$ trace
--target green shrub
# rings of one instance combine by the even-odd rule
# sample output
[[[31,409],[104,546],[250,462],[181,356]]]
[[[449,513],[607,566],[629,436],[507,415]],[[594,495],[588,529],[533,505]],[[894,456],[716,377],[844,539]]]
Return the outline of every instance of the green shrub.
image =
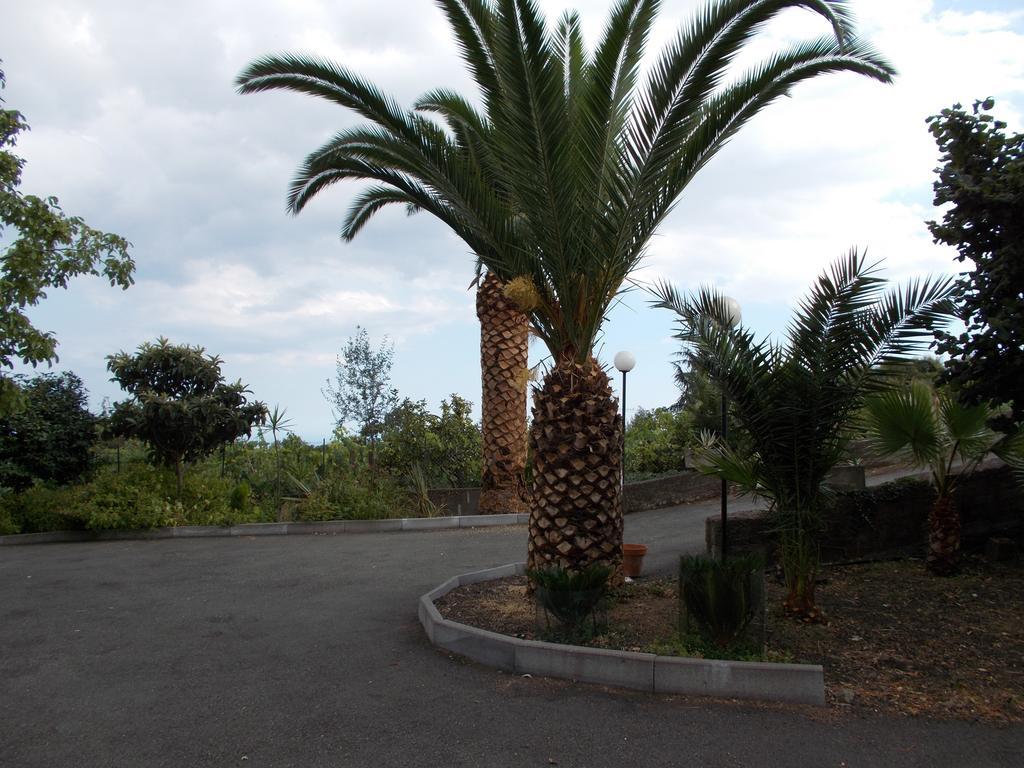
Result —
[[[630,421],[626,431],[626,472],[632,478],[685,470],[687,448],[693,438],[692,417],[688,412],[676,412],[666,408],[659,408],[654,410],[639,409]]]
[[[29,379],[19,375],[13,378],[21,393],[21,407],[0,419],[0,485],[23,491],[37,482],[55,486],[79,481],[88,477],[92,469],[91,448],[96,439],[96,418],[87,409],[88,394],[81,379],[73,373],[67,372],[60,375],[45,373]]]
[[[169,470],[153,468],[145,464],[122,466],[122,471],[107,469],[99,473],[93,481],[80,488],[77,501],[72,511],[84,527],[91,530],[120,529],[142,529],[173,525],[178,522],[175,504],[169,500],[175,496],[173,475]]]
[[[358,520],[385,519],[402,517],[408,505],[408,493],[386,474],[373,479],[368,472],[345,473],[334,471],[321,480],[318,476],[312,482],[299,484],[300,497],[296,513],[297,519],[305,521],[316,521],[345,519]]]
[[[545,610],[569,628],[577,628],[585,619],[594,617],[598,605],[607,593],[609,578],[612,572],[609,567],[595,563],[579,571],[574,571],[558,567],[551,567],[527,570],[527,577],[535,586],[537,600]]]
[[[18,492],[7,492],[0,502],[0,533],[6,534],[43,532],[47,531],[80,529],[82,525],[73,514],[76,493],[71,489],[65,488],[54,489],[43,485],[35,485]]]
[[[725,562],[697,556],[683,556],[680,561],[679,582],[680,617],[680,635],[685,636],[692,633],[691,619],[695,621],[698,630],[720,648],[728,647],[738,640],[754,617],[763,602],[760,574],[764,563],[758,555],[746,554],[731,557]]]
[[[251,490],[247,482],[243,481],[235,485],[231,492],[229,503],[229,507],[236,513],[242,516],[248,515],[252,508],[251,499]]]
[[[0,535],[8,535],[17,534],[21,532],[20,528],[10,515],[10,513],[4,508],[0,507]]]
[[[123,465],[121,473],[109,468],[98,474],[94,481],[78,489],[76,494],[77,500],[71,511],[86,528],[94,530],[114,529],[127,530],[182,525],[206,525],[219,526],[259,521],[259,511],[248,504],[247,497],[234,481],[201,473],[187,474],[179,497],[173,470],[144,464]]]

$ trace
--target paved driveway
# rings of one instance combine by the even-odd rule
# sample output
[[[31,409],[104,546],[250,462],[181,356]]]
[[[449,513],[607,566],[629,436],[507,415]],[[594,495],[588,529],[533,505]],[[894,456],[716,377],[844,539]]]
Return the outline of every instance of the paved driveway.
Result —
[[[526,530],[509,528],[425,533],[176,540],[6,547],[0,550],[0,766],[174,766],[581,766],[1022,766],[1024,729],[846,715],[826,710],[717,703],[615,691],[548,680],[518,678],[447,656],[428,645],[416,620],[416,597],[453,574],[523,559]],[[629,517],[626,534],[651,543],[651,564],[668,568],[681,548],[699,549],[701,507]]]

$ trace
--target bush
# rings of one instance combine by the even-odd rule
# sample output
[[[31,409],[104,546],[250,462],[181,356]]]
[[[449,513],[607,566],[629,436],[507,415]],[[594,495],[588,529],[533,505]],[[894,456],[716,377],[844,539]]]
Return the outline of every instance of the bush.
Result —
[[[746,629],[763,603],[762,585],[759,576],[764,564],[757,555],[732,556],[725,562],[697,556],[683,556],[680,561],[679,582],[680,617],[680,634],[684,636],[693,633],[692,619],[696,621],[697,629],[720,648],[728,647],[737,641]]]
[[[251,491],[248,483],[242,481],[232,489],[229,501],[229,507],[236,513],[242,516],[247,516],[252,509],[251,500]]]
[[[0,534],[68,529],[141,529],[179,525],[224,525],[278,520],[283,510],[288,520],[313,521],[344,519],[384,519],[416,515],[415,496],[401,479],[372,467],[369,449],[348,439],[321,447],[310,445],[290,434],[275,449],[262,439],[230,445],[224,451],[189,466],[179,494],[173,469],[148,464],[144,445],[131,439],[121,445],[119,472],[116,446],[111,443],[96,449],[98,468],[92,482],[56,490],[36,484],[22,493],[9,492],[0,498]]]
[[[471,418],[471,403],[454,394],[449,399],[442,401],[440,415],[430,414],[424,401],[403,400],[386,418],[379,452],[381,468],[411,485],[415,484],[412,478],[417,466],[430,487],[476,487],[481,483],[481,431]]]
[[[33,533],[60,530],[71,530],[83,528],[81,523],[74,514],[76,492],[69,488],[54,489],[39,484],[16,493],[12,492],[5,493],[0,502],[0,534]]]
[[[692,417],[686,412],[674,412],[664,407],[653,410],[640,409],[629,423],[626,434],[626,470],[629,475],[648,475],[685,470],[685,454],[692,436]]]
[[[297,484],[301,495],[295,499],[298,503],[295,513],[296,519],[304,521],[384,519],[402,517],[409,503],[409,494],[389,477],[381,475],[374,479],[368,470],[352,472],[341,472],[336,469],[323,479],[316,477],[312,482]]]
[[[16,496],[18,507],[26,510],[23,514],[31,514],[32,530],[53,530],[71,527],[93,530],[129,530],[181,525],[226,525],[259,521],[259,513],[243,500],[247,498],[233,481],[199,475],[186,476],[180,497],[176,490],[176,479],[173,470],[141,464],[124,465],[121,472],[109,468],[101,471],[91,483],[70,489],[53,490],[36,488]],[[27,533],[31,529],[23,524],[22,531]],[[55,509],[64,509],[62,514],[54,513]]]
[[[96,419],[87,409],[88,394],[80,378],[69,371],[59,375],[42,374],[31,379],[15,376],[21,395],[21,408],[0,420],[0,486],[23,490],[38,482],[69,484],[89,475],[91,468],[90,449],[96,439]]]
[[[610,567],[595,563],[579,571],[573,571],[558,567],[549,567],[527,571],[527,576],[536,588],[537,600],[545,610],[570,629],[578,628],[587,618],[595,617],[594,624],[595,630],[597,626],[595,611],[607,592],[608,580],[612,572]]]

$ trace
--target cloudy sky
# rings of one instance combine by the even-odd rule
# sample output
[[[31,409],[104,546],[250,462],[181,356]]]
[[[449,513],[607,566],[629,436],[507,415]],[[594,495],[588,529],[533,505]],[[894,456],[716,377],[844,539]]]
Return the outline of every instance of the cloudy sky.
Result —
[[[229,379],[241,378],[265,402],[286,407],[302,437],[317,441],[333,429],[332,414],[320,391],[341,347],[361,323],[376,342],[386,335],[396,343],[394,380],[401,394],[436,405],[452,391],[479,403],[478,332],[469,285],[473,263],[464,245],[426,215],[407,218],[401,210],[382,213],[352,244],[340,243],[337,228],[357,186],[335,186],[295,219],[284,214],[285,188],[304,155],[355,118],[338,107],[286,93],[237,96],[232,80],[252,58],[275,51],[330,56],[406,102],[437,86],[471,89],[442,16],[430,0],[179,0],[36,0],[5,4],[0,25],[0,58],[7,75],[6,105],[24,113],[33,130],[18,145],[27,163],[22,191],[58,195],[65,210],[133,241],[137,284],[125,293],[98,279],[83,279],[52,295],[32,315],[37,325],[58,334],[60,365],[83,376],[96,404],[122,396],[105,371],[105,356],[163,335],[219,353]],[[1024,128],[1024,11],[1020,0],[852,0],[859,27],[901,71],[897,84],[888,87],[847,74],[806,83],[751,122],[690,187],[652,244],[639,280],[669,279],[685,289],[713,283],[741,301],[745,323],[765,334],[784,330],[791,306],[821,268],[853,246],[868,249],[893,278],[956,270],[950,251],[933,244],[927,230],[937,153],[923,120],[950,104],[991,96],[1012,130]],[[603,360],[628,347],[640,361],[630,379],[630,410],[673,402],[671,316],[647,308],[647,296],[635,291],[612,314],[599,350]],[[826,31],[819,19],[796,10],[779,19],[760,39],[751,55]],[[582,11],[591,42],[597,37],[611,0],[540,0],[551,19],[568,6]],[[698,5],[697,0],[664,0],[651,56]]]

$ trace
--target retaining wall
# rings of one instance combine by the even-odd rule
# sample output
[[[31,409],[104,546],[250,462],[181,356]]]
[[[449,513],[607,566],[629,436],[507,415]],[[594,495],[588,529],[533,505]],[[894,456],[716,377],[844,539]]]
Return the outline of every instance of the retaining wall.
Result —
[[[928,480],[904,479],[860,491],[842,491],[837,493],[835,506],[825,514],[825,533],[821,541],[821,554],[824,561],[839,561],[902,554],[923,554],[925,549],[927,516],[936,495]],[[1024,544],[1024,493],[1015,483],[1009,469],[1004,466],[980,471],[962,481],[956,496],[963,528],[963,544],[969,547],[983,544],[991,536],[1007,536]],[[760,551],[770,559],[774,554],[774,541],[763,513],[745,511],[729,516],[729,551]],[[705,526],[707,551],[717,556],[720,543],[720,521],[718,517],[707,517]]]
[[[688,471],[646,481],[627,483],[625,491],[625,513],[630,513],[667,507],[710,498],[719,493],[720,481],[715,478],[705,476],[695,471]],[[449,489],[433,489],[428,492],[430,500],[435,504],[445,507],[446,513],[453,516],[478,514],[480,488],[453,488]]]

